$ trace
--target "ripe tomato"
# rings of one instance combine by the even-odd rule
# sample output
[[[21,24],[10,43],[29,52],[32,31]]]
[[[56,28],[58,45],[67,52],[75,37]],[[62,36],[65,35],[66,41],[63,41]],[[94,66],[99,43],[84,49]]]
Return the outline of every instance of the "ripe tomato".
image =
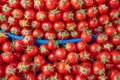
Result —
[[[18,69],[20,73],[28,73],[30,71],[30,67],[31,67],[29,63],[27,62],[19,62],[17,66],[17,70]]]
[[[32,34],[35,38],[40,39],[44,39],[44,31],[40,29],[34,29]]]
[[[83,0],[71,0],[71,4],[74,9],[78,9],[78,10],[82,8],[84,3]]]
[[[11,1],[13,0],[8,0],[8,5],[12,8],[16,8],[20,7],[20,3],[19,5],[20,1],[21,0],[17,0]]]
[[[17,19],[21,20],[23,17],[23,10],[18,8],[16,10],[15,8],[12,12],[13,17],[16,19]]]
[[[115,31],[116,31],[114,26],[113,25],[109,25],[105,27],[105,32],[108,36],[112,37],[114,35]]]
[[[94,5],[94,0],[84,0],[84,6],[86,7],[90,7]]]
[[[40,73],[39,75],[38,73],[37,80],[47,79],[49,77],[47,76],[43,73]]]
[[[75,52],[76,51],[76,47],[75,43],[71,42],[67,42],[69,43],[66,43],[65,48],[68,52]]]
[[[89,7],[86,12],[87,12],[87,16],[90,18],[93,18],[97,16],[98,12],[97,7],[92,6],[94,7]]]
[[[115,45],[120,45],[120,35],[116,32],[115,32],[111,40],[111,42]]]
[[[75,13],[75,18],[80,21],[84,21],[85,20],[87,16],[86,17],[86,13],[85,9],[79,9],[81,10],[77,10]]]
[[[59,0],[58,7],[61,11],[66,11],[70,9],[70,1],[68,0]]]
[[[24,14],[25,18],[25,19],[30,20],[34,20],[35,18],[35,12],[36,14],[35,10],[31,9],[27,10],[26,10]]]
[[[54,74],[55,72],[54,66],[51,64],[46,64],[46,65],[42,67],[42,71],[46,76],[50,76]]]
[[[68,31],[72,31],[76,30],[77,26],[75,22],[70,22],[66,23],[66,30]]]
[[[70,36],[69,32],[64,30],[60,31],[57,33],[57,38],[60,40],[67,40]]]
[[[32,34],[32,30],[29,28],[23,28],[21,32],[22,36],[31,35]]]
[[[120,58],[119,60],[120,56],[120,52],[116,50],[113,50],[111,53],[112,56],[111,57],[113,63],[115,64],[119,64],[120,62]]]
[[[31,27],[30,26],[30,21],[25,19],[21,19],[20,21],[19,19],[19,26],[23,28]]]
[[[104,44],[107,43],[108,39],[108,35],[103,33],[102,33],[98,34],[98,36],[96,38],[96,42],[100,44]]]
[[[31,20],[31,27],[34,29],[40,29],[41,27],[41,22],[40,24],[37,20],[33,20],[32,22]]]
[[[50,52],[47,44],[41,44],[39,47],[39,51],[42,56],[46,56],[50,54]]]
[[[74,52],[69,52],[67,56],[67,59],[69,63],[73,64],[77,64],[78,62],[78,54],[77,54]]]
[[[117,33],[119,33],[120,35],[120,25],[117,25],[116,27]]]
[[[12,47],[13,45],[10,41],[9,42],[5,42],[2,46],[2,51],[7,52],[11,51],[15,48]]]
[[[51,62],[56,62],[57,59],[54,53],[55,52],[51,53],[52,54],[48,55],[48,60]]]
[[[56,39],[56,33],[52,31],[49,31],[45,33],[45,39],[51,40],[54,39],[52,40]]]
[[[21,8],[28,9],[32,8],[33,4],[33,2],[34,1],[30,0],[25,1],[27,0],[21,0],[20,3],[20,5],[23,7]]]
[[[81,77],[78,73],[76,76],[75,74],[75,80],[85,80],[86,78],[82,76]]]
[[[22,40],[24,45],[32,45],[34,42],[34,37],[31,35],[26,35]]]
[[[10,32],[16,35],[21,35],[21,27],[16,26],[12,26],[10,29]]]
[[[80,21],[77,26],[77,30],[81,32],[82,31],[84,30],[82,29],[88,28],[88,22],[86,21]]]
[[[34,62],[41,67],[45,65],[46,64],[46,60],[45,57],[38,55],[40,56],[35,56],[34,58]]]
[[[1,54],[3,61],[3,62],[8,63],[14,62],[15,61],[14,54],[11,52],[5,52]]]
[[[10,16],[12,11],[12,8],[7,4],[3,4],[2,7],[2,11],[6,16]]]
[[[2,23],[6,21],[7,19],[6,15],[4,13],[0,12],[0,22],[2,22]]]
[[[111,9],[109,13],[109,16],[111,20],[117,20],[118,19],[120,14],[119,11],[120,10],[115,9]]]
[[[0,43],[4,43],[8,41],[8,37],[5,33],[1,32],[0,33]]]
[[[108,15],[104,14],[105,15],[100,15],[98,18],[99,24],[101,25],[105,25],[109,23],[110,19]]]
[[[26,54],[32,57],[33,56],[37,56],[39,52],[39,50],[37,46],[33,45],[31,46],[27,46],[26,51],[25,49],[25,54]]]
[[[4,64],[0,66],[0,77],[3,77],[5,74],[5,69],[6,65]]]
[[[107,0],[94,0],[96,4],[103,4],[107,2]]]
[[[56,55],[57,59],[61,59],[59,60],[64,59],[65,59],[67,55],[67,51],[63,48],[59,48],[55,50],[55,57]]]
[[[79,60],[83,62],[86,61],[90,61],[91,59],[91,53],[87,51],[81,51],[79,54]]]
[[[88,23],[90,28],[93,28],[91,29],[96,28],[98,27],[98,22],[97,18],[91,18],[93,19],[89,19]]]
[[[59,42],[54,40],[49,40],[47,44],[49,50],[57,50],[55,49],[59,48]]]
[[[55,22],[53,25],[54,30],[57,31],[64,30],[65,28],[65,23],[62,21],[57,21],[59,22]]]
[[[99,14],[106,14],[108,11],[108,6],[105,4],[102,4],[98,5],[98,10]]]
[[[79,38],[80,36],[80,32],[78,31],[70,31],[70,37],[73,38]]]
[[[45,1],[43,0],[33,0],[34,2],[34,9],[39,10],[44,10],[45,8]]]
[[[50,11],[48,15],[48,17],[51,22],[55,22],[60,21],[62,16],[62,12],[60,11],[56,8],[56,9]]]
[[[64,13],[63,11],[62,19],[66,22],[70,22],[74,20],[74,16],[75,16],[73,12],[71,11],[65,11]]]
[[[79,41],[76,46],[77,46],[77,50],[80,51],[86,50],[87,48],[87,44],[85,42],[81,41]]]
[[[56,8],[57,6],[58,0],[47,0],[46,3],[46,8],[50,10],[52,10]]]
[[[103,45],[103,49],[106,51],[107,51],[111,52],[113,49],[114,45],[112,43],[108,42],[107,43]]]
[[[48,20],[48,15],[46,11],[38,11],[36,14],[36,19],[40,22],[44,22]]]
[[[74,80],[74,76],[69,74],[70,75],[64,75],[64,80]]]
[[[119,7],[119,5],[120,1],[118,0],[108,0],[108,4],[110,8],[114,8],[114,9]]]
[[[20,60],[24,62],[30,62],[31,61],[31,57],[29,55],[25,54],[21,56]]]
[[[22,80],[17,76],[12,76],[7,80]]]
[[[26,80],[37,80],[35,74],[32,72],[30,72],[26,74]]]
[[[2,26],[0,27],[3,32],[9,32],[10,30],[10,25],[8,23],[4,23],[0,25]]]
[[[49,31],[53,31],[53,24],[50,22],[43,22],[41,26],[43,27],[41,28],[45,31],[43,32]]]
[[[9,15],[8,20],[7,24],[8,22],[10,26],[13,25],[13,26],[17,26],[18,24],[18,20],[13,17],[14,16],[10,16]]]
[[[12,63],[8,65],[7,65],[5,69],[5,73],[8,78],[17,74],[18,73],[16,68],[17,66],[17,64],[16,63]]]
[[[59,73],[63,74],[67,74],[71,72],[71,66],[65,62],[63,61],[59,62],[59,64],[57,65],[57,69]]]
[[[24,49],[22,40],[15,40],[14,43],[14,47],[15,51],[19,52],[23,51],[23,47]]]

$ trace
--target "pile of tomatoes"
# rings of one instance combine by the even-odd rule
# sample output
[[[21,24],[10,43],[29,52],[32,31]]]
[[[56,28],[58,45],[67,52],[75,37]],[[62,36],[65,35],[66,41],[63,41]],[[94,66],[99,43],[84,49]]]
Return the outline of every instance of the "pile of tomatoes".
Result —
[[[0,30],[3,30],[0,33],[0,53],[1,51],[0,58],[0,80],[120,80],[120,18],[120,0],[0,0]],[[11,32],[12,34],[24,36],[22,40],[12,40],[8,37],[7,32]],[[68,42],[64,44],[59,43],[59,40],[66,40],[72,38],[82,38],[78,43]],[[38,45],[35,42],[36,39],[47,39],[49,43]],[[97,34],[96,40],[92,38],[93,34]]]

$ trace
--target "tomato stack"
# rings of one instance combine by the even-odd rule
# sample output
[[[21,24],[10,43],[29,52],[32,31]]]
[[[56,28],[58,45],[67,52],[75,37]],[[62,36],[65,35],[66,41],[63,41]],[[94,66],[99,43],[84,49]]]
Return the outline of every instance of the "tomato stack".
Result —
[[[0,30],[3,32],[0,32],[0,50],[1,54],[0,55],[0,80],[120,80],[120,0],[0,0]],[[10,38],[7,34],[9,32],[15,35],[19,36],[23,36],[23,39],[19,39],[15,40]],[[41,41],[43,39],[49,42],[41,45],[36,44],[36,39]],[[79,39],[81,40],[75,43],[68,39]],[[59,40],[68,41],[64,44],[60,43]],[[97,35],[95,39],[93,39],[93,35]]]

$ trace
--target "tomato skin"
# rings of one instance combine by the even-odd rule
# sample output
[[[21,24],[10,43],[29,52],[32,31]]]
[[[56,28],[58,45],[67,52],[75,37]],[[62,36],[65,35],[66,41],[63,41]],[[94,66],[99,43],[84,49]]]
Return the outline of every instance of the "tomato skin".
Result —
[[[52,53],[48,56],[48,60],[52,62],[56,62],[57,58],[55,56],[54,52]]]
[[[94,0],[96,4],[103,4],[107,2],[107,0]]]
[[[32,8],[33,4],[33,2],[34,1],[30,0],[25,1],[27,0],[21,0],[20,3],[20,5],[23,7],[21,8],[28,9]],[[24,4],[25,3],[27,4]]]
[[[98,12],[97,7],[89,7],[86,12],[87,12],[87,16],[90,18],[93,18],[97,16]]]
[[[19,26],[22,28],[26,28],[30,27],[30,21],[26,19],[23,19],[19,20]]]
[[[0,16],[3,16],[3,18],[0,18],[0,23],[2,23],[6,21],[7,19],[6,15],[4,13],[0,12]]]
[[[119,71],[115,69],[111,69],[110,72],[110,79],[113,80],[118,80],[120,75],[119,76]]]
[[[75,22],[70,22],[66,23],[66,30],[71,31],[77,30],[76,29],[77,27],[75,26],[77,26]]]
[[[4,33],[0,32],[1,36],[0,34],[0,43],[4,43],[8,41],[8,36]]]
[[[35,64],[36,63],[41,67],[45,65],[46,63],[45,57],[41,56],[35,56],[34,59]]]
[[[67,51],[68,52],[75,52],[76,51],[76,47],[75,43],[71,42],[67,42],[69,43],[66,43],[65,48]]]
[[[84,3],[83,0],[71,0],[71,4],[73,8],[78,10],[82,8]]]
[[[15,51],[19,52],[23,51],[23,44],[22,40],[15,40],[14,43],[14,47]]]
[[[12,76],[7,80],[22,80],[17,76]]]
[[[0,27],[3,32],[9,32],[10,30],[10,25],[8,23],[4,23],[0,25],[2,26]]]
[[[60,59],[65,59],[67,55],[67,53],[65,49],[63,48],[59,48],[55,51],[55,55],[58,59],[62,60]]]
[[[29,62],[31,59],[31,57],[26,54],[25,54],[21,56],[20,60],[24,62]]]
[[[69,11],[65,11],[65,13],[64,11],[62,17],[63,21],[68,22],[70,22],[74,20],[75,14],[73,12]]]
[[[82,31],[84,30],[82,29],[88,28],[88,22],[86,21],[80,21],[77,26],[78,26],[77,29],[77,30],[81,32]]]
[[[37,80],[35,74],[32,72],[30,72],[26,74],[26,80]]]
[[[47,44],[41,44],[39,47],[39,51],[42,56],[46,56],[50,54],[50,52]]]
[[[27,35],[23,37],[25,38],[22,39],[24,45],[32,45],[34,42],[34,37],[31,35]]]
[[[5,42],[2,46],[2,51],[7,52],[12,51],[12,49],[11,42]]]
[[[93,28],[91,29],[96,28],[98,27],[98,22],[97,18],[91,18],[93,19],[89,19],[88,23],[90,28]]]
[[[44,32],[48,31],[52,31],[53,29],[53,24],[52,23],[48,21],[48,22],[41,23],[43,24],[41,25],[43,30],[44,30]]]
[[[20,0],[15,0],[12,2],[13,1],[8,1],[8,5],[12,8],[16,8],[20,7],[20,6],[19,2],[20,4]]]
[[[99,5],[98,6],[98,10],[99,14],[106,14],[107,13],[109,8],[108,7],[106,4],[101,4]]]
[[[28,20],[34,20],[35,16],[35,14],[36,12],[32,9],[28,10],[26,10],[24,14],[25,18]]]
[[[84,6],[86,7],[90,7],[94,5],[94,0],[84,0]]]
[[[88,76],[87,79],[88,80],[96,80],[98,78],[93,74],[92,74]]]
[[[48,15],[46,11],[38,11],[36,14],[36,20],[38,20],[40,22],[44,22],[48,20]]]
[[[11,78],[9,77],[13,76],[17,74],[17,68],[16,70],[17,64],[16,63],[12,63],[12,64],[7,65],[5,69],[5,73],[8,78]],[[11,72],[10,73],[10,71],[11,71]]]
[[[111,61],[110,63],[106,63],[105,66],[106,69],[109,70],[116,68],[115,67],[115,66]]]
[[[118,0],[108,0],[108,3],[109,7],[113,9],[114,7],[114,9],[119,7],[119,5],[120,1]]]
[[[1,54],[1,56],[3,60],[3,62],[8,63],[14,62],[15,61],[14,54],[11,52],[5,52]]]
[[[112,37],[111,42],[115,45],[120,45],[120,35],[116,35],[116,34]]]
[[[80,37],[82,41],[86,42],[90,42],[92,39],[92,35],[90,30],[87,30],[81,33],[81,37]]]
[[[74,76],[72,75],[65,75],[64,78],[64,80],[74,80]]]
[[[53,25],[54,30],[57,31],[64,30],[65,28],[65,23],[62,21],[57,21],[59,22],[55,22]]]
[[[20,73],[28,73],[30,71],[30,67],[31,67],[28,62],[19,62],[17,66],[17,70],[18,69]]]
[[[34,0],[34,9],[39,10],[44,10],[45,8],[45,1],[43,0]]]
[[[119,55],[120,57],[120,52],[116,50],[113,50],[111,53],[112,56],[111,57],[113,63],[115,64],[119,64],[120,62]]]
[[[81,41],[79,42],[78,42],[76,46],[77,46],[77,50],[80,51],[86,50],[87,48],[87,44],[85,42]]]
[[[75,80],[85,80],[86,78],[77,74],[75,77]]]
[[[58,47],[59,49],[59,45],[58,41],[53,40],[49,40],[47,44],[49,50],[56,50]]]
[[[87,16],[84,9],[79,9],[81,10],[77,10],[75,13],[75,18],[79,21],[84,21],[85,20]]]
[[[23,17],[23,11],[19,8],[15,9],[12,11],[13,18],[14,17],[16,19],[17,19],[21,20]]]
[[[112,25],[110,26],[106,26],[105,28],[105,32],[108,36],[112,37],[114,35],[115,31],[115,27]]]
[[[46,64],[46,65],[42,67],[42,71],[46,76],[50,76],[53,75],[55,70],[54,71],[54,66],[51,64]]]
[[[45,39],[51,40],[52,38],[53,40],[56,39],[56,33],[52,31],[49,31],[45,33]]]
[[[46,8],[50,10],[52,10],[56,8],[57,6],[58,0],[48,0],[50,1],[46,1]]]
[[[52,22],[56,22],[60,21],[62,16],[62,12],[60,11],[56,8],[57,9],[52,10],[48,15],[49,20]]]
[[[57,38],[60,40],[67,40],[70,36],[69,32],[64,30],[61,31],[57,33]]]
[[[0,77],[4,76],[5,74],[5,69],[6,65],[4,64],[0,66]]]
[[[27,46],[26,51],[25,49],[25,54],[26,54],[32,57],[33,56],[37,56],[39,52],[39,50],[37,46],[33,45],[34,46]]]
[[[38,73],[37,80],[41,80],[45,78],[45,79],[49,77],[44,74],[45,73],[40,73],[39,75]]]
[[[35,38],[40,39],[44,39],[44,31],[40,29],[34,29],[32,34]]]
[[[65,11],[70,10],[70,1],[68,0],[59,0],[58,7],[61,11]]]
[[[77,64],[78,62],[78,56],[77,58],[78,55],[74,52],[69,52],[67,55],[67,59],[69,63],[73,64]]]
[[[120,14],[119,11],[120,10],[115,9],[111,9],[108,15],[109,15],[110,19],[113,20],[117,20],[118,19]]]
[[[21,27],[17,26],[13,26],[10,28],[10,32],[16,35],[21,35]]]
[[[0,66],[3,62],[2,57],[0,55]]]
[[[116,27],[117,33],[119,33],[120,35],[120,25],[117,25]]]
[[[96,37],[96,42],[100,44],[105,44],[108,40],[108,35],[106,34],[101,33],[97,35],[99,36]]]
[[[40,24],[37,20],[33,20],[32,22],[31,20],[31,27],[34,29],[41,29],[41,22]]]
[[[110,20],[109,16],[105,14],[104,15],[100,15],[98,18],[99,24],[102,25],[108,24],[108,23]]]

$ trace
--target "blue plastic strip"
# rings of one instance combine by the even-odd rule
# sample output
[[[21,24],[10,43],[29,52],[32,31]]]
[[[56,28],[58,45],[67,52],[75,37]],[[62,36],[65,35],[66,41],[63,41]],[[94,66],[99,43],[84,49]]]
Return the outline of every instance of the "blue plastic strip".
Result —
[[[75,38],[77,39],[73,39],[63,40],[56,40],[60,43],[64,43],[63,44],[70,42],[72,42],[76,43],[82,40],[80,39],[82,38]],[[13,34],[9,32],[7,33],[10,39],[15,39],[15,40],[19,39],[23,39],[23,36],[18,36]],[[48,40],[45,39],[43,40],[36,39],[35,42],[37,45],[48,43]],[[93,36],[91,37],[93,37],[92,41],[94,41],[96,38],[97,34],[93,34]],[[1,29],[0,32],[2,32]]]

